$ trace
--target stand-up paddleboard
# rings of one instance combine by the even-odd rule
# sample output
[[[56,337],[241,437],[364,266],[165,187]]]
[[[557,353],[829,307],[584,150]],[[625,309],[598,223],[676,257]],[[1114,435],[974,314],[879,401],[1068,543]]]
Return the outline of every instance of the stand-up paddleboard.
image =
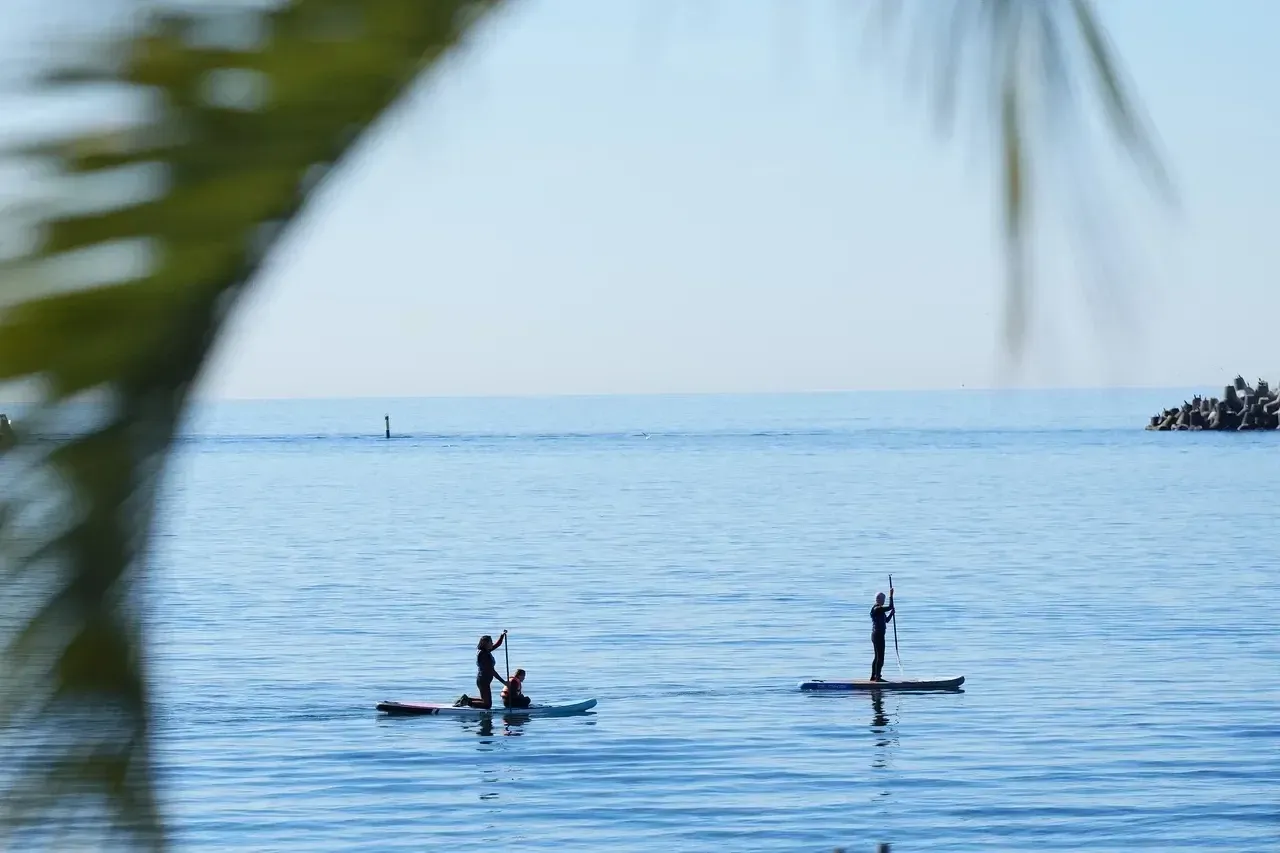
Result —
[[[488,709],[426,703],[405,703],[390,701],[380,702],[375,709],[391,716],[437,716],[470,719],[499,716],[504,717],[537,717],[566,716],[582,713],[594,707],[597,703],[597,699],[590,699],[580,702],[562,705],[543,705],[535,704],[523,709],[496,707]]]
[[[816,680],[801,682],[798,688],[803,691],[864,691],[887,690],[901,691],[906,690],[958,690],[966,679],[962,675],[956,678],[924,680],[891,680],[881,681],[859,680]]]

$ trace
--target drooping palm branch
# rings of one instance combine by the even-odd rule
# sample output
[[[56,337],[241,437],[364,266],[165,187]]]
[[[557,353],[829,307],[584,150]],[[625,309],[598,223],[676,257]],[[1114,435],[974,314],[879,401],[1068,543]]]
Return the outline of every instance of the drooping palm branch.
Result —
[[[135,120],[105,136],[89,135],[37,147],[22,156],[53,165],[68,182],[117,177],[132,190],[144,176],[155,185],[151,195],[109,208],[52,215],[42,224],[38,248],[9,265],[8,287],[16,270],[50,280],[53,261],[112,244],[134,245],[147,269],[123,281],[35,294],[0,314],[0,381],[35,378],[42,392],[38,405],[22,418],[17,456],[26,444],[35,456],[4,487],[4,617],[20,619],[4,655],[5,791],[11,832],[29,832],[85,813],[111,816],[114,830],[141,846],[160,847],[165,839],[152,785],[148,695],[137,585],[151,528],[157,483],[194,383],[231,308],[316,187],[318,172],[333,167],[396,96],[496,3],[465,0],[296,0],[271,12],[235,12],[267,38],[238,43],[218,37],[217,18],[191,12],[157,13],[87,66],[64,66],[46,82],[52,90],[94,82],[122,86],[147,96]],[[38,498],[46,502],[40,540],[19,545],[14,515]],[[86,394],[92,395],[72,426],[56,426]],[[32,433],[57,430],[64,436],[53,442],[31,442]]]
[[[880,0],[878,20],[882,36],[893,36],[900,27],[909,41],[908,71],[933,78],[929,90],[941,129],[953,129],[961,100],[971,100],[974,109],[963,114],[988,119],[998,166],[1006,279],[1004,337],[1010,353],[1017,359],[1024,350],[1032,282],[1028,246],[1034,218],[1035,161],[1053,154],[1055,147],[1087,137],[1093,105],[1112,140],[1134,159],[1154,189],[1168,201],[1173,197],[1172,186],[1144,119],[1119,67],[1115,49],[1098,19],[1091,0]]]
[[[153,14],[100,51],[63,65],[45,83],[51,93],[87,83],[116,84],[142,96],[135,119],[106,133],[89,131],[21,153],[55,168],[73,192],[87,180],[113,181],[134,194],[107,205],[42,213],[37,244],[0,265],[0,357],[0,381],[34,382],[40,400],[22,415],[18,446],[0,449],[0,642],[8,641],[0,669],[0,787],[11,814],[0,831],[39,832],[53,815],[110,816],[111,830],[140,846],[162,848],[165,837],[153,786],[145,647],[138,595],[160,476],[192,388],[230,311],[317,186],[317,176],[334,166],[415,76],[428,67],[500,0],[292,0],[266,11],[234,13],[251,26],[221,30],[197,12]],[[901,0],[913,33],[932,39],[929,54],[953,81],[963,69],[983,79],[996,108],[1010,292],[1007,329],[1016,348],[1025,325],[1028,146],[1028,123],[1037,110],[1073,111],[1077,105],[1063,94],[1079,74],[1072,56],[1081,57],[1119,142],[1158,165],[1115,70],[1115,61],[1087,0],[923,0],[912,10]],[[77,284],[70,270],[85,270],[84,253],[112,245],[129,247],[144,270]],[[946,114],[955,91],[943,86],[939,103]],[[248,40],[227,40],[223,32],[249,33]]]

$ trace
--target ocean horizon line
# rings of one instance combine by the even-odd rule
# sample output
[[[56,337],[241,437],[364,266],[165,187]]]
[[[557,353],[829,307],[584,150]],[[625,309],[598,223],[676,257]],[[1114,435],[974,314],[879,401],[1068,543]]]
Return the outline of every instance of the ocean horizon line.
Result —
[[[821,397],[886,396],[917,396],[925,394],[1023,396],[1062,394],[1122,394],[1126,393],[1213,394],[1219,391],[1219,386],[1202,383],[1181,385],[1129,385],[983,386],[786,390],[730,391],[721,390],[701,391],[552,392],[451,394],[341,395],[251,396],[193,396],[189,402],[195,406],[226,404],[268,403],[441,402],[591,400],[732,398],[745,399]],[[29,406],[39,403],[38,398],[16,397],[0,397],[0,411],[6,406]],[[80,396],[75,402],[92,403],[93,394]]]
[[[768,391],[656,391],[507,393],[383,395],[370,394],[337,396],[303,395],[282,397],[264,396],[221,396],[193,398],[192,404],[317,402],[347,403],[364,401],[378,402],[465,401],[601,400],[613,399],[835,397],[848,396],[945,394],[1024,395],[1075,393],[1097,394],[1138,392],[1209,393],[1217,385],[1189,384],[1185,385],[1122,385],[1100,386],[1072,385],[1049,386],[976,386],[901,388],[828,389]]]

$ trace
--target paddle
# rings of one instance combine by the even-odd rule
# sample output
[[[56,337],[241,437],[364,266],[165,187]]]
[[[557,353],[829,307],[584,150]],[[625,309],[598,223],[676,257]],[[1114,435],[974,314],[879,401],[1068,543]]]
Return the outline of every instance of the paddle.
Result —
[[[504,659],[506,671],[506,677],[509,682],[510,678],[509,653],[509,634],[505,628],[504,633],[505,637],[503,645],[504,651]]]
[[[901,662],[896,628],[897,622],[897,611],[895,604],[893,617],[892,621],[895,644],[895,654],[900,672],[900,676],[905,678],[905,674]],[[889,576],[889,584],[892,596],[893,583],[891,573]]]

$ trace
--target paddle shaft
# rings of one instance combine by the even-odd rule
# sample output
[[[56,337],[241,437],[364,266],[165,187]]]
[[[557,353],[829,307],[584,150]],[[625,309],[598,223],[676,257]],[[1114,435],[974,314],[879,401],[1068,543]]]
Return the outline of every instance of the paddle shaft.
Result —
[[[509,653],[509,633],[504,629],[504,634],[505,636],[503,645],[504,651],[504,659],[506,671],[506,677],[509,682],[510,678]]]
[[[897,618],[896,604],[895,604],[892,622],[895,644],[895,656],[900,670],[900,674],[904,674],[901,662],[899,648],[897,630],[896,632]],[[893,583],[891,573],[889,576],[889,584],[892,596]]]

